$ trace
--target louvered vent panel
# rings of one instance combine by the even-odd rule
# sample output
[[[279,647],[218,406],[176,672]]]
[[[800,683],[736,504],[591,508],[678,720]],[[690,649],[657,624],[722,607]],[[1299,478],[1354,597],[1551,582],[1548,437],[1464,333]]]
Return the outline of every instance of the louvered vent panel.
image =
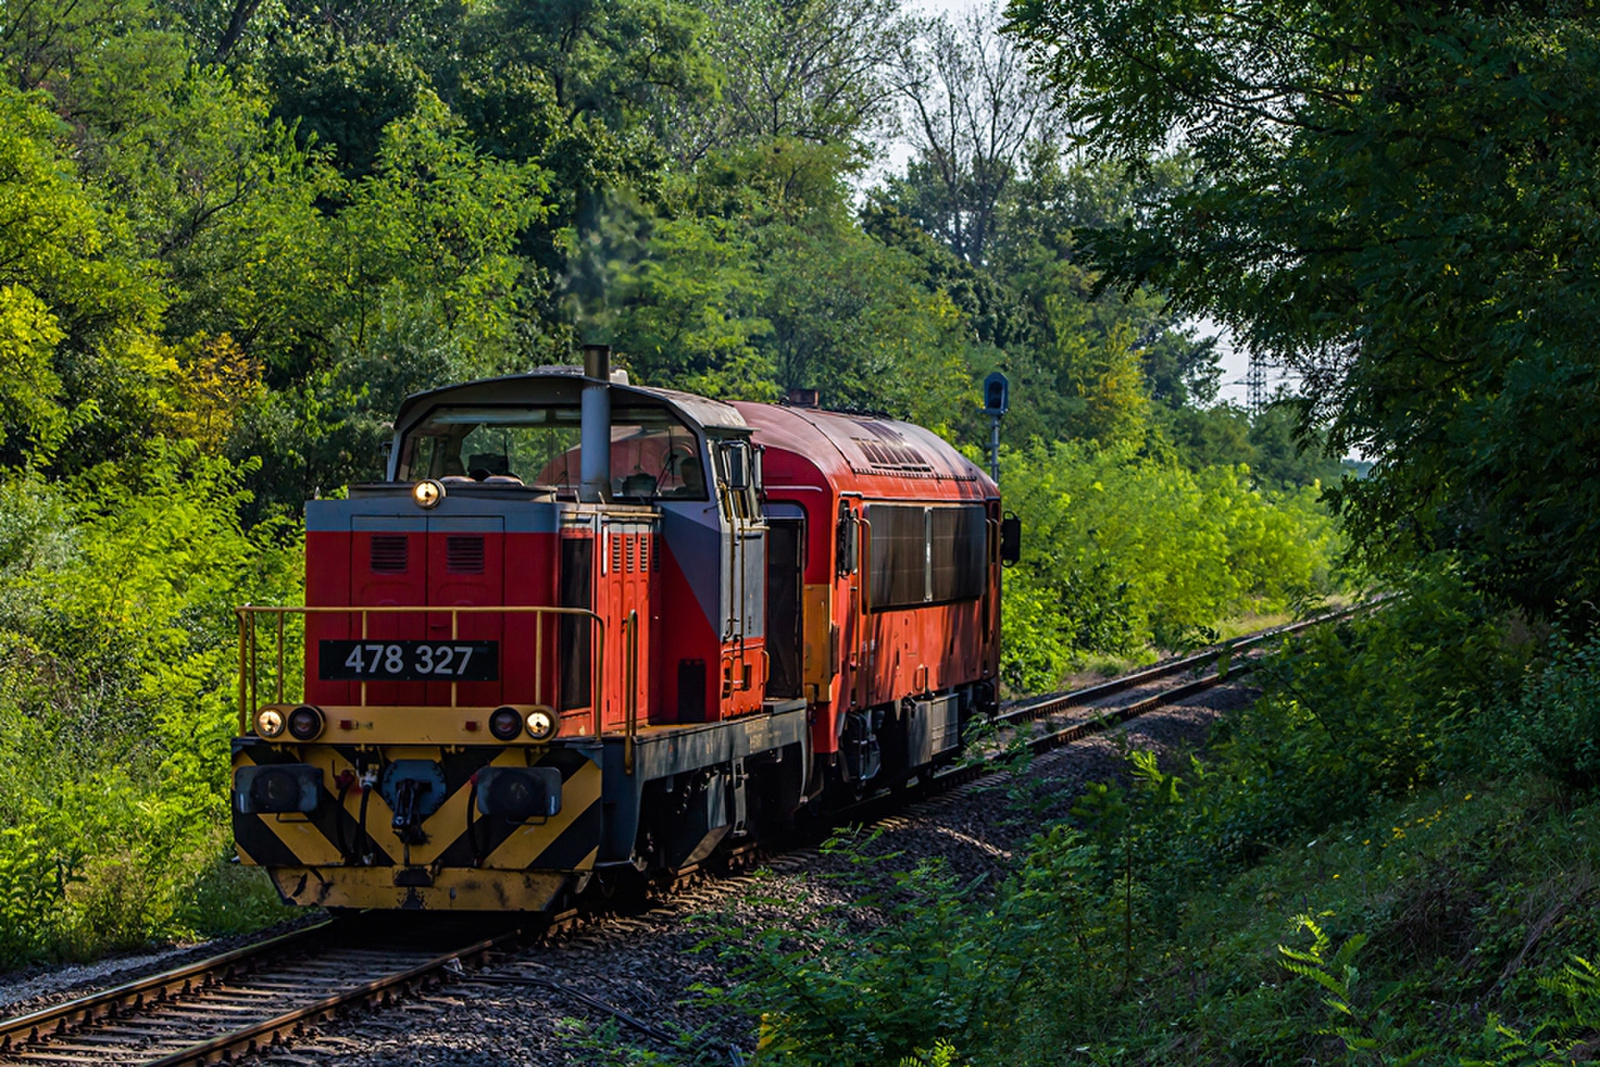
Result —
[[[634,573],[637,569],[636,546],[638,539],[636,536],[628,536],[626,546],[626,569],[628,573]]]
[[[408,538],[403,535],[373,535],[370,542],[370,568],[373,573],[390,574],[405,573],[408,565]]]
[[[869,466],[876,469],[908,476],[932,473],[933,467],[928,459],[908,445],[865,438],[853,438],[854,443],[859,447]]]
[[[613,573],[620,572],[622,565],[622,537],[618,534],[610,534],[610,547],[611,551],[610,568]]]
[[[463,574],[475,574],[482,573],[484,569],[484,540],[482,536],[468,536],[454,535],[447,538],[447,555],[446,564],[448,573]]]

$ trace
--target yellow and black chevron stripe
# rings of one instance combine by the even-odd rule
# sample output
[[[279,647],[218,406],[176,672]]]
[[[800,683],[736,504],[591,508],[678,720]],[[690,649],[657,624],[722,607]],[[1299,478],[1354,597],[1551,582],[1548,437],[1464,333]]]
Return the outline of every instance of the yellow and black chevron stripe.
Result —
[[[254,814],[234,810],[235,839],[242,862],[267,868],[285,901],[338,907],[542,910],[574,875],[594,867],[603,828],[601,750],[562,746],[346,746],[319,744],[275,744],[250,736],[234,739],[233,769],[272,764],[307,764],[322,770],[322,795],[312,813]],[[550,818],[521,823],[482,814],[475,799],[475,776],[486,767],[551,767],[561,774],[560,810]],[[433,761],[443,776],[445,800],[421,822],[420,840],[404,841],[393,826],[394,814],[379,788],[360,789],[360,771],[400,760]]]

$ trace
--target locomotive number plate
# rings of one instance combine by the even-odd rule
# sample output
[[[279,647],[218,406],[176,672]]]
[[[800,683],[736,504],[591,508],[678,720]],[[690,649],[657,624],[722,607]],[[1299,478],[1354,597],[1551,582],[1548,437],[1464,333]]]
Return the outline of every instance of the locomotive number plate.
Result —
[[[319,644],[319,678],[323,680],[370,681],[493,681],[498,679],[498,641],[433,641],[403,640],[387,641],[321,640]]]

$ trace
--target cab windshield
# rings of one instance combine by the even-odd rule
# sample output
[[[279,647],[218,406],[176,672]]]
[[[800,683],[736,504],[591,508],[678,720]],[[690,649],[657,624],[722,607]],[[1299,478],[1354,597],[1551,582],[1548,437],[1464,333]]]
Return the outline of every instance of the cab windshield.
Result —
[[[404,482],[432,478],[447,482],[470,480],[487,484],[539,486],[574,499],[580,483],[580,410],[577,406],[503,407],[440,407],[408,434],[403,443],[396,477]],[[610,476],[613,497],[648,500],[658,498],[707,499],[706,484],[696,435],[666,410],[618,404],[612,410]]]

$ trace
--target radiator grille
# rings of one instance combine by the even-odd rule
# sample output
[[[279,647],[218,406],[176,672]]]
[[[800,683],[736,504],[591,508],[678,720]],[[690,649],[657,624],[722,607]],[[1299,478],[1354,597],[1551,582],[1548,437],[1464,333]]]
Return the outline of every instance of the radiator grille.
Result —
[[[460,574],[478,574],[484,571],[484,540],[482,536],[470,536],[454,535],[447,538],[446,568],[449,573]]]
[[[404,535],[374,535],[370,542],[370,568],[373,573],[390,574],[405,573],[408,565],[408,538]]]

